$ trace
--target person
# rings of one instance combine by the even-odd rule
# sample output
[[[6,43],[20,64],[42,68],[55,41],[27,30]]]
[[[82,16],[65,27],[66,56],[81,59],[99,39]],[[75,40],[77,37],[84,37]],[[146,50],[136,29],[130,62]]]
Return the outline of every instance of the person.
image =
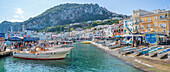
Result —
[[[5,42],[4,44],[4,51],[6,51],[6,48],[7,44]]]
[[[146,40],[143,40],[143,44],[144,46],[146,42],[144,41]]]
[[[17,49],[17,43],[15,43],[15,49]]]

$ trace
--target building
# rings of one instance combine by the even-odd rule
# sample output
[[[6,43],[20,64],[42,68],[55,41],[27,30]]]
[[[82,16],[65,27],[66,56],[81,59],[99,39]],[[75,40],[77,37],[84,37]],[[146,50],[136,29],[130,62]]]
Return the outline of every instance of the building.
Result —
[[[139,9],[137,10],[133,10],[133,20],[134,24],[133,22],[134,32],[139,32],[139,27],[140,21],[140,17],[146,15],[152,14],[154,13],[144,10]]]
[[[129,19],[124,19],[123,28],[123,34],[125,35],[132,34],[133,24],[133,19],[131,18]]]
[[[120,23],[118,24],[114,24],[113,33],[114,36],[119,35],[123,35],[123,25],[124,21],[123,20],[118,22]]]
[[[140,26],[139,24],[140,29],[137,30],[140,30],[140,33],[146,33],[150,32],[155,33],[159,33],[163,34],[161,33],[168,35],[169,35],[170,27],[170,11],[168,11],[157,9],[159,10],[153,10],[155,11],[151,14],[147,14],[147,15],[140,16]]]

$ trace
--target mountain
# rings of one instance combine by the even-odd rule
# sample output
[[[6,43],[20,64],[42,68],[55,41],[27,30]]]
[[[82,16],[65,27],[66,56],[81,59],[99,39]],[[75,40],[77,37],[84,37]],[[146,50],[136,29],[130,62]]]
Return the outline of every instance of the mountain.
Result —
[[[50,26],[62,25],[78,22],[86,21],[90,20],[105,19],[110,17],[111,15],[111,13],[105,8],[101,7],[97,4],[73,4],[68,3],[66,4],[62,4],[54,7],[47,10],[41,14],[33,18],[28,19],[30,20],[24,21],[24,25],[25,23],[26,27],[29,27],[33,29],[43,29]]]
[[[92,20],[103,20],[103,19],[107,19],[111,17],[113,17],[113,13],[112,13],[105,8],[104,7],[100,7],[98,4],[76,4],[76,3],[67,3],[67,4],[61,4],[62,5],[55,6],[47,10],[38,16],[32,18],[29,18],[29,19],[21,23],[11,23],[11,25],[15,27],[15,26],[18,26],[18,27],[12,29],[16,29],[17,32],[17,28],[18,30],[22,30],[19,27],[21,27],[23,23],[24,24],[25,28],[30,28],[34,30],[36,30],[38,31],[47,28],[47,27],[51,27],[51,26],[57,26],[57,25],[66,25],[66,24],[71,24],[71,23],[78,23],[78,22],[92,21]],[[2,27],[5,27],[3,25],[4,22],[1,23],[0,25],[2,25],[2,26],[0,26],[1,31],[3,31]],[[124,15],[118,15],[116,14],[118,17],[126,17]],[[10,25],[8,26],[7,24],[6,27],[10,28]],[[114,17],[115,17],[115,14],[114,14]],[[10,24],[9,22],[8,24]],[[18,26],[19,24],[20,26]],[[18,25],[15,24],[18,24]]]
[[[13,31],[17,32],[17,31],[21,31],[22,30],[22,23],[21,22],[9,22],[9,21],[4,21],[0,24],[0,32],[8,32],[11,31],[11,27]],[[4,28],[5,28],[5,29]],[[5,30],[5,31],[4,31]]]

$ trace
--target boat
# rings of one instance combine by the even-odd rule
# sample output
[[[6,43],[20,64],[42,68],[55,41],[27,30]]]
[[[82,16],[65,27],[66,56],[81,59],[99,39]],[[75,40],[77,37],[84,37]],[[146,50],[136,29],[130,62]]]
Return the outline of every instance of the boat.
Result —
[[[12,50],[10,45],[9,47],[9,44],[7,42],[3,42],[1,45],[0,53],[0,57],[2,57],[12,55]],[[6,48],[6,50],[4,44],[5,43],[7,43]]]
[[[170,60],[170,53],[168,53],[168,60]]]
[[[125,49],[127,49],[131,47],[132,46],[126,46],[128,47],[124,47],[120,49],[119,48],[119,53]]]
[[[90,41],[82,41],[81,44],[90,44],[92,42]]]
[[[154,47],[150,47],[149,49],[142,51],[143,56],[144,55],[148,53],[149,51],[154,49],[158,47],[156,46],[152,46]]]
[[[131,48],[124,50],[121,52],[119,52],[123,55],[134,53],[134,50],[138,49],[136,48],[138,47],[134,47],[132,48]]]
[[[30,59],[28,60],[53,60],[64,59],[65,58],[67,54],[69,54],[71,50],[73,47],[68,47],[70,48],[55,48],[57,49],[53,48],[54,49],[50,48],[49,49],[47,48],[48,49],[39,48],[35,48],[36,51],[32,50],[28,51],[17,51],[13,52],[13,58]]]
[[[115,44],[117,45],[113,45],[108,47],[109,49],[113,49],[121,46],[119,45],[121,44]]]
[[[164,49],[163,45],[162,47],[159,47],[148,52],[149,56],[152,57],[156,55],[157,55],[157,54],[160,50]]]
[[[170,52],[170,48],[168,48],[162,51],[157,54],[157,57],[161,59],[162,58],[166,56],[167,58],[167,56]]]
[[[145,47],[140,49],[139,49],[134,52],[136,56],[138,56],[142,54],[142,51],[147,49],[149,47]]]

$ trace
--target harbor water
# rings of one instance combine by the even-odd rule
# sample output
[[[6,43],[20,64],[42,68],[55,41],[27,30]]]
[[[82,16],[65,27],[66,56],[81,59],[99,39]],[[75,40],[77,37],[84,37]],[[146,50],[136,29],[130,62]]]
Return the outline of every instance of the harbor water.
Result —
[[[43,61],[31,60],[27,60],[15,58],[12,58],[12,56],[0,58],[0,72],[142,72],[142,71],[129,65],[125,63],[121,60],[120,60],[115,57],[111,56],[105,52],[100,50],[92,45],[90,44],[83,44],[77,43],[73,45],[75,46],[75,47],[69,55],[63,60],[49,60]]]

